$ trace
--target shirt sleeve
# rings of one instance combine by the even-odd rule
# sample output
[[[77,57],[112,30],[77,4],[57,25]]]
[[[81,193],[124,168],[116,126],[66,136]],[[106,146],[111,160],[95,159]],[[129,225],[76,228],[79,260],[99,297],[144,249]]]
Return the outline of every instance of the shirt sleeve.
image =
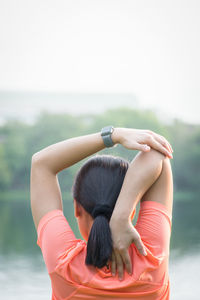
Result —
[[[60,256],[63,252],[68,250],[76,245],[79,240],[77,240],[67,220],[64,215],[62,210],[57,209],[47,212],[41,219],[38,226],[37,231],[37,244],[41,249],[46,266],[49,273],[53,272],[56,266]]]
[[[171,232],[172,220],[172,216],[164,205],[160,203],[152,201],[143,201],[140,205],[140,209],[137,222],[135,227],[139,233],[143,242],[148,250],[150,250],[153,255],[158,258],[163,258],[170,255],[169,254],[170,242]]]

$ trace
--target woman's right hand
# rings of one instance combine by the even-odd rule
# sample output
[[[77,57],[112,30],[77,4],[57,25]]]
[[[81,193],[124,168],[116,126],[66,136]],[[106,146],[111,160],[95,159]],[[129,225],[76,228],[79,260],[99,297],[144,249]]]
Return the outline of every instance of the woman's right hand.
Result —
[[[113,247],[111,263],[111,271],[113,276],[115,276],[117,270],[118,274],[119,280],[123,280],[124,264],[127,271],[131,276],[132,272],[132,265],[128,250],[129,247],[133,242],[141,255],[145,255],[146,257],[147,253],[145,247],[138,232],[132,224],[130,220],[127,219],[127,220],[120,217],[117,218],[112,216],[109,223],[111,231],[112,239],[113,243]]]
[[[150,130],[135,129],[129,128],[114,128],[114,130],[112,134],[112,139],[114,143],[119,143],[123,146],[128,149],[144,151],[144,152],[148,152],[152,148],[162,153],[170,158],[173,158],[172,153],[173,151],[171,146],[167,140],[162,136]]]

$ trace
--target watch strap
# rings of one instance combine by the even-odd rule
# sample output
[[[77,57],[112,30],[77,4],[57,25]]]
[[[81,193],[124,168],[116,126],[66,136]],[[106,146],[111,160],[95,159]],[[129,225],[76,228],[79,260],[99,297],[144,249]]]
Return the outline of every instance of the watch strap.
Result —
[[[110,147],[114,146],[114,144],[112,140],[111,135],[114,129],[115,128],[111,125],[109,126],[103,127],[101,130],[101,135],[103,139],[104,143],[106,147]]]

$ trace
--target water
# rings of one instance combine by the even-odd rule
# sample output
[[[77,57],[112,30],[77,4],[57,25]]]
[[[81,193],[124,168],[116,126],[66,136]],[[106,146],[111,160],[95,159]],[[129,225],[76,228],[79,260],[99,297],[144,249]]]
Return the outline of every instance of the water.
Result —
[[[36,300],[51,299],[51,284],[43,260],[42,256],[25,256],[13,255],[11,256],[0,256],[0,277],[1,299],[12,300]],[[199,275],[200,259],[200,253],[199,248],[196,254],[188,252],[187,254],[182,254],[178,251],[173,250],[171,251],[169,267],[171,290],[171,300],[197,300],[200,293]]]
[[[181,255],[176,251],[171,252],[171,257],[169,265],[169,269],[171,288],[171,300],[195,300],[199,299],[200,291],[200,283],[199,279],[200,271],[199,273],[200,263],[200,250],[198,246],[196,249],[197,250],[196,254],[192,253],[185,254]]]
[[[50,280],[43,261],[41,257],[29,257],[17,256],[13,255],[8,257],[4,256],[0,258],[1,264],[0,275],[1,299],[11,300],[12,299],[30,300],[37,299],[37,300],[44,299],[51,299],[51,287]]]

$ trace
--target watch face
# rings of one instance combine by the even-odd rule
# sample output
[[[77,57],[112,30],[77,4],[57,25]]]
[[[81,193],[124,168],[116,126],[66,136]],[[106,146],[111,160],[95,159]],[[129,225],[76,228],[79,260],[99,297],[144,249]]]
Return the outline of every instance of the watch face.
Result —
[[[107,134],[111,134],[112,133],[114,128],[112,126],[108,126],[110,127],[107,127],[105,133]]]
[[[106,135],[108,135],[112,133],[114,129],[113,126],[109,126],[102,128],[102,133],[101,134],[105,136]]]

